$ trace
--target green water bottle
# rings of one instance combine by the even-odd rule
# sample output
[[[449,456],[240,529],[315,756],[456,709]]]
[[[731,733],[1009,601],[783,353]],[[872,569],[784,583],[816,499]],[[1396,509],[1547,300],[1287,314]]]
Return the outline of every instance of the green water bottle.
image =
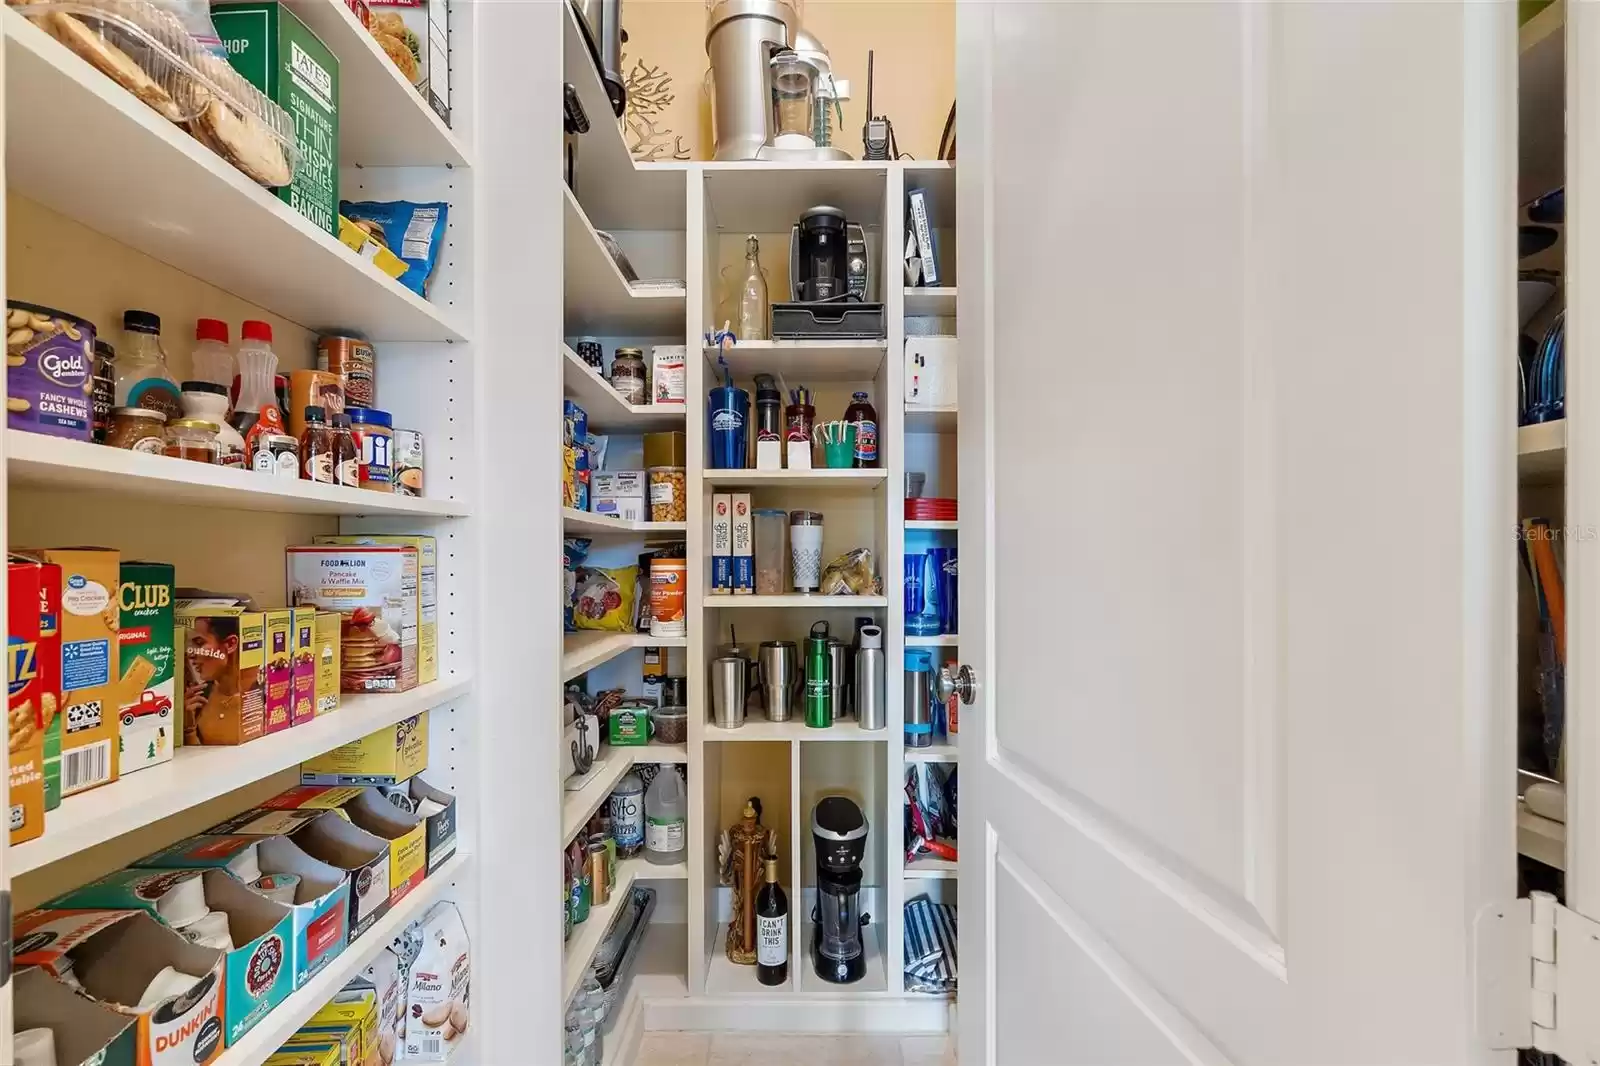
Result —
[[[813,624],[805,642],[804,661],[804,704],[806,725],[815,728],[826,728],[832,725],[832,688],[830,672],[829,627],[825,620]]]

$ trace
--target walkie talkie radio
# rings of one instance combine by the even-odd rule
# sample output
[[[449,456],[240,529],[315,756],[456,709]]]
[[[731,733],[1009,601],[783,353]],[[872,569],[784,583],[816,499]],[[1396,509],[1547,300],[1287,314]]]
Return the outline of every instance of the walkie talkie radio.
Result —
[[[874,66],[873,51],[869,50],[868,61],[868,82],[866,108],[867,118],[863,130],[865,160],[891,160],[890,146],[893,140],[892,126],[887,118],[873,115],[873,92]]]

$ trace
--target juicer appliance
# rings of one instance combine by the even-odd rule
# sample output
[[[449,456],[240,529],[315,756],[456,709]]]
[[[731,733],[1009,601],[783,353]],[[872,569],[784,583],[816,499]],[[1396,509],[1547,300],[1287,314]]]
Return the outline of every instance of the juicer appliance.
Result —
[[[850,154],[829,144],[830,127],[817,128],[817,113],[839,96],[822,43],[802,31],[796,6],[788,0],[708,0],[706,47],[713,104],[714,160],[804,161],[849,160]]]
[[[861,980],[866,974],[866,956],[862,929],[871,919],[859,910],[863,860],[869,824],[859,806],[844,796],[823,797],[813,809],[812,828],[816,866],[817,900],[812,915],[812,941],[810,947],[814,969],[820,978],[831,983],[846,984]]]

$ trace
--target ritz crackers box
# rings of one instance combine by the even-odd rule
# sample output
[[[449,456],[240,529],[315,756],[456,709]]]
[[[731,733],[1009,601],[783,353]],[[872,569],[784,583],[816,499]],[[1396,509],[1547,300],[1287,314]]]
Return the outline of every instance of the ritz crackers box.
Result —
[[[167,563],[129,561],[121,562],[119,594],[119,714],[121,724],[117,773],[124,775],[171,760],[181,727],[182,706],[176,688],[174,633],[174,567]]]
[[[56,808],[61,798],[117,780],[118,773],[116,751],[119,740],[119,656],[120,606],[118,596],[121,581],[119,552],[113,549],[85,547],[27,550],[26,555],[58,566],[62,574],[60,623],[63,697],[60,714],[46,727],[45,766],[46,811]]]
[[[10,841],[13,845],[37,838],[43,833],[45,808],[44,744],[46,727],[58,717],[61,687],[61,661],[59,623],[61,578],[58,567],[12,556],[8,569],[8,743],[9,751]]]

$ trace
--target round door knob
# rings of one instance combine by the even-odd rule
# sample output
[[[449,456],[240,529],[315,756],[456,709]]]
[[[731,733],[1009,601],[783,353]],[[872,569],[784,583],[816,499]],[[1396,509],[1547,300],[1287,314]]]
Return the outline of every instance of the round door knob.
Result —
[[[973,703],[978,685],[977,674],[971,667],[963,664],[953,676],[948,666],[941,666],[935,685],[938,698],[942,702],[947,702],[953,694],[964,704],[969,705]]]

